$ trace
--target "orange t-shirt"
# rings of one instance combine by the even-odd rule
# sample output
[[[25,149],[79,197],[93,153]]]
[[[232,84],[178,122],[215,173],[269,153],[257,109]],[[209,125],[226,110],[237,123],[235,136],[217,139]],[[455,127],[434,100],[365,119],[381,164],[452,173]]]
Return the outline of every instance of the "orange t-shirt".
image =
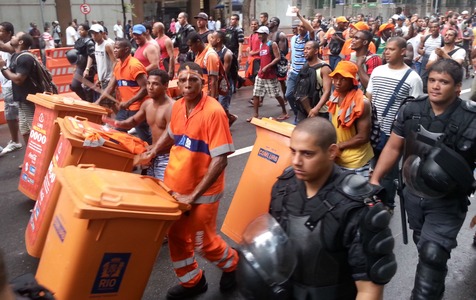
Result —
[[[202,97],[197,105],[190,114],[188,118],[186,116],[186,110],[185,101],[182,97],[173,104],[171,119],[167,129],[170,137],[174,139],[174,144],[170,151],[169,162],[166,169],[164,179],[165,184],[174,191],[186,195],[192,193],[195,188],[203,178],[209,169],[212,158],[225,154],[230,154],[235,151],[231,135],[229,128],[228,119],[220,103],[215,99],[203,93]],[[203,195],[205,196],[216,195],[222,192],[225,184],[224,171]]]
[[[118,60],[114,68],[114,74],[119,94],[119,101],[124,102],[128,101],[134,96],[138,93],[141,88],[136,80],[140,74],[146,74],[146,69],[138,59],[133,57],[130,55],[124,61]],[[129,106],[128,110],[134,111],[139,110],[142,103],[144,99],[135,102]]]
[[[220,59],[217,53],[211,46],[212,45],[207,45],[201,53],[196,56],[195,61],[202,69],[205,82],[202,90],[207,93],[209,89],[209,83],[208,76],[211,75],[219,76]]]

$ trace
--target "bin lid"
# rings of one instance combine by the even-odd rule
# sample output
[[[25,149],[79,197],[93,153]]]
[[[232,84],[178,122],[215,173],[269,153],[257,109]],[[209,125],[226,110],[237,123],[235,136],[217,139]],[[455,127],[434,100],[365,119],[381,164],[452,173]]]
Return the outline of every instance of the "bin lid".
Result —
[[[57,110],[80,111],[86,111],[91,113],[104,114],[108,114],[109,110],[101,106],[85,101],[63,96],[62,95],[54,94],[37,93],[35,94],[30,94],[27,96],[27,100],[48,108]]]
[[[280,122],[275,120],[271,118],[263,118],[259,119],[254,117],[251,121],[252,124],[258,127],[264,128],[268,130],[272,131],[285,136],[290,137],[295,127],[295,125],[285,122]]]
[[[56,121],[60,124],[62,132],[66,131],[74,137],[83,141],[88,138],[97,134],[104,139],[104,143],[102,146],[135,154],[139,154],[146,151],[148,144],[137,137],[132,136],[127,133],[118,131],[109,127],[90,122],[83,118],[77,116],[75,117],[67,116],[63,119],[58,117]]]
[[[177,213],[179,206],[178,202],[160,185],[156,179],[137,174],[92,167],[76,166],[67,166],[64,168],[55,168],[55,173],[62,184],[63,189],[67,189],[74,194],[79,201],[88,205],[100,208],[160,213]]]

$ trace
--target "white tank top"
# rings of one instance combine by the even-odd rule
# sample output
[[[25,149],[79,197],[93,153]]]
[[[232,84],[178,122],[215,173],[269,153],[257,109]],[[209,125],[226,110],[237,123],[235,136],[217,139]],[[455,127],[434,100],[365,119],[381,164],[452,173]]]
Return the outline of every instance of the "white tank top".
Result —
[[[110,80],[111,76],[113,70],[112,69],[113,63],[109,58],[106,51],[106,45],[110,42],[106,41],[102,41],[104,42],[99,45],[96,42],[95,49],[95,55],[96,59],[97,71],[99,81],[108,80]]]

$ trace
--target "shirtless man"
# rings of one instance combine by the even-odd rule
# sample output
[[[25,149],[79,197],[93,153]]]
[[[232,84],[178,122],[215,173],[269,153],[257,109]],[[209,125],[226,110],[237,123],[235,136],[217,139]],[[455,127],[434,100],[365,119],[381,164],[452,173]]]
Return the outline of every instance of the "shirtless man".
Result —
[[[165,27],[163,23],[159,22],[155,22],[153,26],[153,34],[158,37],[154,40],[156,40],[160,48],[160,69],[167,71],[171,80],[174,76],[175,66],[175,59],[173,49],[173,43],[171,39],[165,34]]]
[[[152,136],[152,144],[155,144],[165,130],[167,125],[170,121],[172,106],[174,102],[166,93],[168,86],[169,78],[168,73],[162,70],[156,69],[148,72],[147,86],[147,90],[149,98],[143,102],[139,110],[134,116],[122,121],[119,121],[103,116],[103,122],[117,128],[130,129],[146,120],[150,128]],[[165,169],[168,163],[169,157],[168,149],[163,153],[159,153],[151,162],[151,164],[147,171],[147,175],[163,180]]]

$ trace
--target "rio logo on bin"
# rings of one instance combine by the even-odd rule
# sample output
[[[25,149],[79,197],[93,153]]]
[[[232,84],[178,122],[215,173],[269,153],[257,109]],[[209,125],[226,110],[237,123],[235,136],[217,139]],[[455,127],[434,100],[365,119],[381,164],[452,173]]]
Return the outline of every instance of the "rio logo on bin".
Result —
[[[97,273],[91,293],[92,294],[117,293],[119,290],[131,253],[104,253],[102,260]]]
[[[268,160],[274,163],[277,163],[279,159],[279,155],[278,155],[274,153],[269,151],[262,148],[260,148],[258,152],[258,156],[259,156]]]

